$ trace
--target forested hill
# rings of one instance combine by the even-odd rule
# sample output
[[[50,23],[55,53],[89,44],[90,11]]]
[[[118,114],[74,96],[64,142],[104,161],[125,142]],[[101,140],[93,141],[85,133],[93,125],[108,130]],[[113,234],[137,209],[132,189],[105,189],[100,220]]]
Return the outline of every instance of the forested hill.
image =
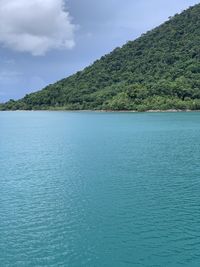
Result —
[[[2,110],[17,109],[29,110],[34,109],[39,110],[43,109],[92,110],[134,110],[143,111],[153,109],[200,109],[200,4],[199,4],[181,13],[170,18],[167,22],[143,35],[135,41],[130,41],[121,48],[117,48],[109,54],[94,62],[94,64],[75,74],[54,84],[50,85],[38,92],[27,95],[22,99],[17,101],[12,100],[0,106]]]

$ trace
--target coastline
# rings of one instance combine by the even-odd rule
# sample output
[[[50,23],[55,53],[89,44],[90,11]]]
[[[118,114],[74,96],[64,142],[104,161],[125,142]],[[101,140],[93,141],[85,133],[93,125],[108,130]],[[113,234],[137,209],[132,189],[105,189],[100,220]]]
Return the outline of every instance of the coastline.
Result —
[[[183,113],[188,112],[200,112],[200,110],[178,110],[174,109],[162,110],[149,110],[145,111],[129,110],[73,110],[55,109],[48,109],[46,110],[0,110],[0,112],[75,112],[79,113],[84,112],[104,113],[175,113],[179,112]]]

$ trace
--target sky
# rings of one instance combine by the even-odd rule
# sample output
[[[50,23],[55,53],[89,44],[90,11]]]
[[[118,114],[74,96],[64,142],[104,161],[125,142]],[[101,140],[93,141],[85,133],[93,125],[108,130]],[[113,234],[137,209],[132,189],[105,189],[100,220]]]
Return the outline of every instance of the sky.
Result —
[[[180,12],[200,2],[195,0],[100,0],[5,0],[0,0],[0,102],[4,102],[10,99],[18,99],[29,93],[37,91],[48,85],[68,76],[82,69],[94,61],[115,48],[121,46],[129,40],[134,40],[142,34],[166,21],[168,17]]]

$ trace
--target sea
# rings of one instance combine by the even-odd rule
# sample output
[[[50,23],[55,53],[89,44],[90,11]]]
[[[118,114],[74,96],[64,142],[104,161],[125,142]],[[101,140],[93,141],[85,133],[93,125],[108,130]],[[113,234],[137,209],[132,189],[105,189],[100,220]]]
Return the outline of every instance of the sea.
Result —
[[[152,267],[200,266],[200,112],[135,113],[101,112],[61,112],[41,111],[23,112],[0,112],[0,267],[127,267],[131,266]]]

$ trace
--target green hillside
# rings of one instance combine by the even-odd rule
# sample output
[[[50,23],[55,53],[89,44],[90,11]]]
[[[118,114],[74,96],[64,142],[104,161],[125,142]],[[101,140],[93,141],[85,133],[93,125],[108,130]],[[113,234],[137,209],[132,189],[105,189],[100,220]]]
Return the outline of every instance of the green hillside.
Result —
[[[29,109],[56,109],[79,110],[134,110],[143,111],[153,109],[200,109],[200,4],[190,8],[179,15],[176,15],[160,26],[146,33],[136,40],[128,42],[121,48],[117,48],[109,54],[96,61],[90,66],[79,72],[54,84],[50,85],[38,92],[27,95],[22,99],[17,101],[12,100],[0,106],[4,110]]]

